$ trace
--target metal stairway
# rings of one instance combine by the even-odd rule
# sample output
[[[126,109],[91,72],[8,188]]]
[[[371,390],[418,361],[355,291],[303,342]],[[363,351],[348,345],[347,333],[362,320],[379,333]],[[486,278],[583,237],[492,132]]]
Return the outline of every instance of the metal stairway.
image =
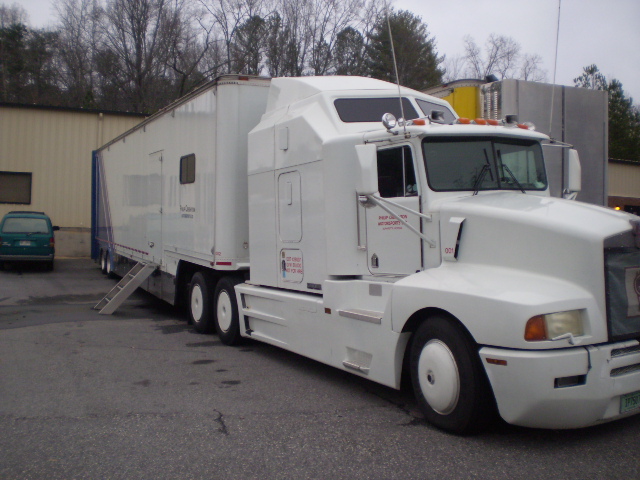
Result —
[[[156,264],[150,263],[138,262],[102,300],[92,308],[100,311],[99,314],[111,314],[139,287],[151,274],[157,268]]]

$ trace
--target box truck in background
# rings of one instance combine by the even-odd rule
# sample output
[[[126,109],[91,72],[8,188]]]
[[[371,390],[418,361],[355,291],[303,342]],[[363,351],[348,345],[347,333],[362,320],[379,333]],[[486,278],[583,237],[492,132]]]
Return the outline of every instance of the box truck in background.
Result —
[[[378,80],[356,77],[265,78],[224,76],[172,104],[94,153],[94,254],[105,272],[122,274],[125,290],[128,277],[138,277],[142,287],[168,302],[186,306],[194,328],[202,333],[215,330],[226,345],[248,338],[274,345],[397,389],[403,375],[409,375],[419,405],[428,421],[448,431],[462,433],[482,429],[496,412],[509,423],[540,428],[577,428],[640,413],[640,217],[551,196],[542,147],[550,138],[512,119],[465,122],[442,100]],[[580,190],[580,170],[576,152],[568,149],[567,190]],[[128,273],[138,261],[147,274]]]

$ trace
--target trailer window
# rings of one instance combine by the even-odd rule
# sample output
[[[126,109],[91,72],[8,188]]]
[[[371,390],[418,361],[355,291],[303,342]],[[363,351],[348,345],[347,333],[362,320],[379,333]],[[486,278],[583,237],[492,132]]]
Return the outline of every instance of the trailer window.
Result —
[[[196,159],[195,154],[191,154],[181,157],[180,162],[180,183],[184,184],[195,183],[195,173]]]
[[[407,145],[399,148],[393,148],[379,151],[377,160],[379,192],[381,196],[386,198],[415,196],[418,194],[417,189],[417,185],[411,150]]]

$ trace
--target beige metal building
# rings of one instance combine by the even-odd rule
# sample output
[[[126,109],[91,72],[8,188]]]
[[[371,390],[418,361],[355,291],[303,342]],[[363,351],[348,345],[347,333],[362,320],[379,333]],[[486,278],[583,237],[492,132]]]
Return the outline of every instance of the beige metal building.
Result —
[[[61,256],[90,256],[92,151],[144,120],[144,115],[73,109],[5,104],[0,104],[0,218],[9,211],[19,210],[42,211],[50,216],[54,225],[60,226],[60,231],[56,233],[56,255]]]
[[[609,177],[608,206],[640,215],[640,163],[631,161],[619,160],[610,159],[608,163]]]

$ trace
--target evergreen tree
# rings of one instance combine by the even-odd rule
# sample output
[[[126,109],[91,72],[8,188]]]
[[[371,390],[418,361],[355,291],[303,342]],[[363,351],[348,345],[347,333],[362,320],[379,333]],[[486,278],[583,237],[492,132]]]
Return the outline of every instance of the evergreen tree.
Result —
[[[426,25],[419,17],[408,11],[391,11],[389,17],[398,70],[398,80],[401,85],[420,90],[433,86],[438,85],[442,82],[443,71],[439,67],[443,59],[437,55],[434,39],[430,36]],[[392,82],[396,81],[388,24],[386,16],[381,16],[375,25],[369,39],[370,41],[367,53],[367,65],[369,75],[375,78]]]
[[[596,90],[606,90],[609,95],[608,106],[609,114],[608,118],[609,130],[609,158],[640,161],[640,110],[633,103],[633,99],[627,97],[622,87],[621,82],[614,78],[609,84],[606,78],[595,65],[584,67],[582,75],[574,79],[574,86]]]

